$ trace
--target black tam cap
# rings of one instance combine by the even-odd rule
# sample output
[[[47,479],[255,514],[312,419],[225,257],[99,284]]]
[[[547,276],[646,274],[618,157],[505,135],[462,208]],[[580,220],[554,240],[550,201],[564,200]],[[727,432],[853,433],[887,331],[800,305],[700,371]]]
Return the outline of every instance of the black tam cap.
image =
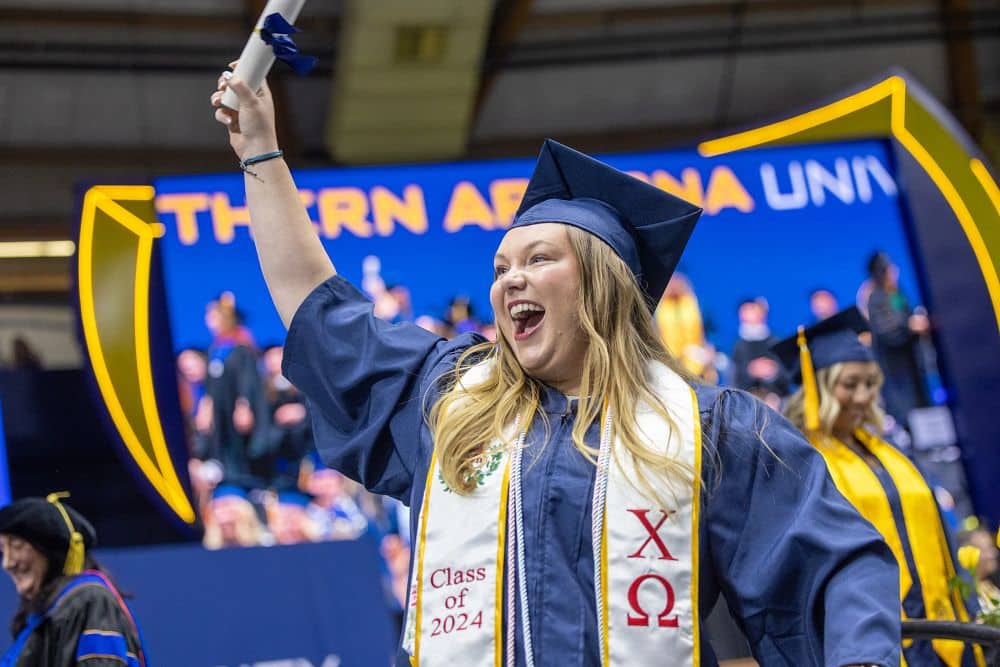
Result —
[[[665,191],[548,138],[544,143],[523,199],[511,227],[554,222],[574,226],[590,233],[607,243],[633,272],[652,309],[658,303],[701,213],[701,209]]]
[[[82,553],[96,544],[97,538],[94,528],[81,514],[67,504],[61,502],[59,494],[52,494],[47,498],[31,497],[18,500],[0,510],[0,533],[23,538],[65,570],[74,568],[77,572],[65,572],[72,575],[80,571],[77,567],[82,567]],[[76,544],[82,545],[81,551],[71,554],[77,549]],[[74,533],[80,537],[74,539]]]

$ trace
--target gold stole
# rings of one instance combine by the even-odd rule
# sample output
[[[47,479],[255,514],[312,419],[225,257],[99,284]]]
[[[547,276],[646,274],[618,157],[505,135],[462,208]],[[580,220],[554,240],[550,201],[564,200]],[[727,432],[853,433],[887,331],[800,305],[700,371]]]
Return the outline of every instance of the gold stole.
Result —
[[[878,460],[893,481],[899,496],[911,553],[915,562],[927,619],[969,621],[964,604],[957,592],[948,592],[948,582],[956,573],[934,496],[916,467],[900,452],[891,445],[862,429],[858,429],[854,435]],[[824,458],[837,488],[882,535],[898,562],[900,574],[900,600],[904,599],[914,582],[908,567],[901,536],[892,513],[887,495],[875,473],[864,459],[836,438],[813,435],[809,438]],[[955,640],[933,640],[934,650],[948,667],[960,667],[964,645]],[[980,647],[974,647],[977,664],[986,667]]]

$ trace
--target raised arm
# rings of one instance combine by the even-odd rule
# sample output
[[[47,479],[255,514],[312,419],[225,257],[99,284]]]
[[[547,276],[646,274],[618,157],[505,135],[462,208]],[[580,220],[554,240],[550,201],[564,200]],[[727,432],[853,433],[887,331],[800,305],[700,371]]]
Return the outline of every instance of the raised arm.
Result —
[[[297,309],[316,286],[336,274],[333,264],[326,253],[310,221],[288,167],[283,159],[271,159],[249,167],[255,174],[245,173],[246,200],[260,265],[272,299],[284,325],[288,327]],[[245,82],[231,77],[227,71],[219,79],[217,91],[211,95],[211,105],[216,108],[215,119],[228,128],[230,144],[240,161],[278,150],[273,101],[266,83],[257,91],[251,91]],[[240,111],[236,112],[221,106],[222,92],[230,87],[240,100]]]

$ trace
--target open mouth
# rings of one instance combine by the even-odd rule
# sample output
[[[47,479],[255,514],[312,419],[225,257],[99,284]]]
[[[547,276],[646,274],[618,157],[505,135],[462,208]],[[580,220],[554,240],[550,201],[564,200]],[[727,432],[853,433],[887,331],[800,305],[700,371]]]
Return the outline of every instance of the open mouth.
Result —
[[[513,322],[514,330],[514,338],[519,341],[528,338],[540,327],[545,314],[545,309],[538,304],[521,301],[510,305],[509,310]]]

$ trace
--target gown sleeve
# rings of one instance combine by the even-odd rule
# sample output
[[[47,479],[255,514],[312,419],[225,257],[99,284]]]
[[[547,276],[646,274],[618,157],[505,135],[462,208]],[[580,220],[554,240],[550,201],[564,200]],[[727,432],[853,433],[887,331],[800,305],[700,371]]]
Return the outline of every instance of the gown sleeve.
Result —
[[[365,486],[369,490],[408,502],[415,467],[420,458],[420,434],[426,407],[423,398],[435,379],[453,367],[458,355],[467,347],[484,339],[472,333],[447,341],[410,323],[390,324],[374,317],[372,303],[344,279],[336,275],[316,288],[297,310],[289,329],[283,360],[283,374],[308,397],[316,446],[325,463]]]
[[[101,585],[85,585],[69,594],[53,618],[53,648],[59,654],[55,664],[83,667],[107,667],[138,666],[138,639],[134,628],[111,593]]]
[[[757,661],[763,665],[824,665],[831,667],[859,664],[899,665],[901,638],[897,564],[883,539],[837,491],[821,456],[789,422],[746,393],[729,390],[720,393],[714,404],[703,410],[706,455],[713,460],[706,468],[706,521],[712,564],[733,615],[741,623]]]

